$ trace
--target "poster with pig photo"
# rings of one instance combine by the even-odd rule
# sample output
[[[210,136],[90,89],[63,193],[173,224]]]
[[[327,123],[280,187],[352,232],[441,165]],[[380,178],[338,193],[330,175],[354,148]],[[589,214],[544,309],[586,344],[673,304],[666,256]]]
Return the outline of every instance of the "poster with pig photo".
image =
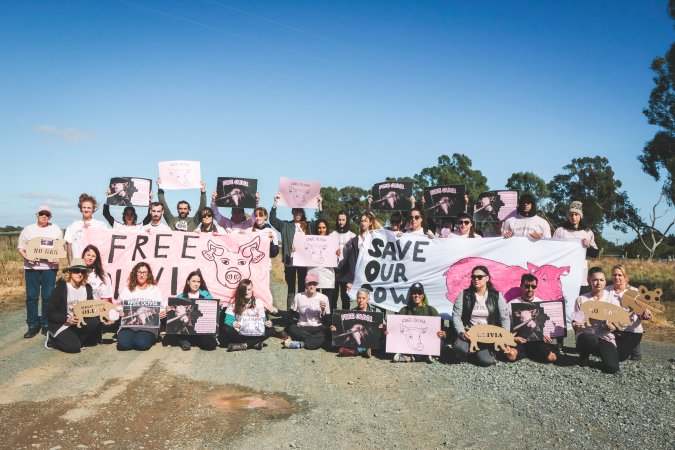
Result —
[[[217,332],[217,322],[219,303],[218,299],[200,299],[168,298],[168,304],[166,326],[166,334],[194,335],[215,335]]]
[[[424,188],[424,197],[425,201],[424,210],[425,217],[430,218],[452,218],[456,217],[465,210],[465,185],[447,185],[445,186],[437,186]]]
[[[389,315],[387,326],[386,352],[408,354],[440,356],[441,339],[437,335],[441,328],[441,317],[398,315]]]
[[[412,196],[412,182],[397,182],[394,181],[375,184],[372,189],[372,203],[371,207],[373,210],[392,211],[409,211],[411,207],[410,197]]]
[[[157,300],[123,300],[123,316],[121,319],[121,326],[131,328],[159,328],[160,324],[160,316],[161,301]]]
[[[538,302],[519,302],[510,304],[512,311],[512,331],[519,337],[525,338],[529,341],[542,341],[546,335],[551,338],[563,337],[566,336],[565,311],[565,305],[563,299],[558,301]]]
[[[234,177],[218,177],[216,192],[217,190],[216,205],[220,207],[253,208],[257,207],[255,196],[257,189],[257,179],[253,179]]]
[[[383,313],[379,312],[358,311],[352,310],[335,310],[332,315],[332,325],[337,329],[332,334],[332,345],[335,347],[343,347],[356,348],[361,347],[374,349],[379,349],[381,345],[383,330],[382,326],[383,322]]]
[[[298,180],[281,177],[279,184],[279,192],[281,197],[278,203],[281,206],[285,206],[293,208],[317,208],[317,198],[320,194],[321,186],[320,182]]]
[[[134,206],[147,207],[150,202],[150,192],[152,188],[152,182],[150,179],[130,177],[113,177],[110,181],[107,191],[106,204],[110,206]]]
[[[474,222],[501,222],[516,214],[518,202],[518,191],[488,191],[480,194],[474,206]]]

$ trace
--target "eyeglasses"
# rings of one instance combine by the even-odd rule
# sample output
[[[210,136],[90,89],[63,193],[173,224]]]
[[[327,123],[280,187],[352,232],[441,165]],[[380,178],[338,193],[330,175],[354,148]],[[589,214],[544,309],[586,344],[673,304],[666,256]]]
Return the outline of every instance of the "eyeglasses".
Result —
[[[471,278],[473,280],[482,280],[483,278],[489,276],[487,275],[473,275],[472,273]]]
[[[470,225],[471,223],[471,221],[467,220],[462,220],[458,221],[459,224],[466,225]]]
[[[536,289],[537,287],[537,285],[533,284],[523,284],[523,287],[526,289]]]
[[[420,220],[421,218],[421,216],[419,215],[413,215],[409,216],[409,219],[412,220]]]
[[[147,271],[139,271],[138,270],[137,275],[147,275],[150,273]]]
[[[51,217],[51,213],[50,213],[47,211],[41,211],[37,214],[40,216],[44,216]]]

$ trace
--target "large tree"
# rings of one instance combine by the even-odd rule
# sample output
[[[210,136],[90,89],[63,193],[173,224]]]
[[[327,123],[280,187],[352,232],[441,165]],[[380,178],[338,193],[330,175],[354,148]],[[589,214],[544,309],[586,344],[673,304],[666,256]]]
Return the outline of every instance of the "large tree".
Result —
[[[322,208],[323,210],[323,217],[328,221],[330,231],[334,230],[336,216],[339,211],[346,211],[351,221],[351,227],[352,231],[358,230],[356,222],[359,216],[367,207],[366,199],[369,193],[366,189],[353,186],[347,186],[339,189],[329,186],[321,188],[321,193],[323,200]]]
[[[507,181],[506,186],[508,189],[517,190],[522,193],[525,192],[532,192],[537,198],[539,200],[545,199],[549,197],[549,191],[546,182],[539,176],[531,172],[518,172],[512,174]]]
[[[451,158],[447,155],[443,155],[438,158],[438,164],[434,166],[422,169],[419,174],[414,175],[416,194],[418,198],[425,187],[440,185],[463,184],[466,186],[466,191],[471,201],[475,201],[479,194],[488,190],[487,179],[480,170],[474,170],[472,167],[472,161],[468,156],[458,153],[454,153]]]
[[[646,143],[642,153],[638,158],[642,165],[644,171],[658,181],[664,176],[662,191],[667,201],[671,206],[675,204],[675,184],[673,178],[675,174],[675,43],[673,43],[664,57],[656,57],[650,66],[655,73],[654,79],[655,85],[651,93],[648,106],[643,111],[648,120],[649,124],[654,125],[660,128],[656,133],[653,139]],[[675,19],[675,0],[669,0],[668,8],[671,18]]]

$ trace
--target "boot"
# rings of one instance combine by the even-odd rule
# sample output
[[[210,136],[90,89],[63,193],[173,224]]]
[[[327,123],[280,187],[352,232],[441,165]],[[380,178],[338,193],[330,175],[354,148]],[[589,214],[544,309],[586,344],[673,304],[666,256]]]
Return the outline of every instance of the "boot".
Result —
[[[248,348],[246,343],[232,343],[228,345],[228,352],[240,351],[247,350],[247,348]]]
[[[339,350],[338,355],[341,357],[350,357],[357,356],[358,352],[357,353],[357,349],[344,347],[340,347]]]

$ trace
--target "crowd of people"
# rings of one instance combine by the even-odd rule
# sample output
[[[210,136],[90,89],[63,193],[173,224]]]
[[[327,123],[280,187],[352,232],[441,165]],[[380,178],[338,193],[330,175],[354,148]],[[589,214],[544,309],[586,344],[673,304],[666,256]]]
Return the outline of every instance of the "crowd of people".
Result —
[[[370,208],[359,215],[357,234],[350,231],[350,218],[344,210],[337,213],[333,227],[322,217],[322,198],[317,196],[318,220],[309,220],[303,208],[293,208],[291,221],[277,218],[277,204],[281,194],[276,194],[270,212],[258,205],[248,217],[242,208],[232,207],[231,219],[221,216],[213,192],[211,206],[206,206],[206,185],[201,183],[200,205],[192,217],[190,204],[183,200],[177,203],[177,215],[172,215],[159,179],[158,201],[154,201],[152,192],[147,215],[139,222],[134,206],[123,204],[122,221],[114,219],[108,206],[104,205],[104,216],[113,229],[131,229],[147,233],[170,232],[223,233],[248,230],[269,232],[269,255],[271,259],[281,254],[287,288],[285,311],[255,299],[251,279],[240,280],[232,299],[221,299],[217,335],[179,335],[174,343],[187,352],[195,345],[204,350],[214,350],[220,345],[230,351],[261,350],[267,338],[278,337],[284,349],[331,349],[331,311],[351,309],[350,293],[356,276],[358,254],[368,233],[384,227]],[[107,224],[92,217],[99,205],[92,195],[82,194],[77,204],[82,217],[68,226],[65,233],[51,221],[53,210],[46,204],[36,209],[36,222],[25,227],[18,241],[18,250],[24,259],[26,287],[27,331],[23,337],[31,338],[40,333],[46,336],[46,347],[77,354],[84,346],[99,344],[103,331],[115,332],[118,350],[149,350],[157,341],[167,315],[167,295],[158,287],[151,266],[143,261],[135,265],[116,299],[110,277],[103,266],[105,259],[93,244],[82,248],[84,229],[107,228]],[[520,285],[521,296],[510,303],[493,287],[487,267],[480,265],[472,269],[470,286],[456,297],[451,322],[437,333],[443,348],[457,362],[470,361],[480,366],[490,366],[498,359],[511,363],[525,357],[544,363],[555,363],[560,357],[561,343],[545,335],[534,341],[515,335],[515,344],[496,351],[493,345],[480,343],[477,351],[470,352],[470,327],[481,324],[492,325],[511,332],[511,303],[537,304],[538,278],[531,274],[523,274]],[[631,324],[619,331],[612,323],[585,318],[581,306],[586,301],[600,301],[618,305],[622,295],[632,288],[626,268],[620,264],[612,269],[612,285],[607,286],[605,274],[597,266],[588,270],[587,282],[591,290],[576,299],[572,326],[575,332],[580,365],[588,365],[590,355],[598,356],[602,370],[613,374],[619,370],[619,360],[640,359],[641,322],[652,318],[648,311],[640,315],[631,312]],[[524,236],[534,240],[551,238],[576,239],[584,246],[589,257],[598,256],[593,233],[583,222],[582,204],[574,200],[569,207],[566,223],[552,233],[549,223],[537,214],[536,199],[526,192],[519,197],[517,213],[501,224],[502,237]],[[471,212],[465,211],[455,217],[425,221],[424,213],[411,198],[412,210],[392,213],[387,228],[398,236],[408,233],[426,236],[430,239],[461,238],[479,238]],[[297,233],[335,236],[339,244],[337,268],[295,266],[293,240]],[[57,282],[58,263],[29,257],[26,252],[27,242],[36,237],[66,240],[68,262]],[[422,284],[411,280],[406,305],[397,314],[417,316],[438,316],[436,309],[430,306]],[[78,302],[92,299],[114,303],[114,312],[109,319],[88,318],[83,327],[73,308]],[[186,299],[212,299],[199,268],[188,275],[179,297]],[[373,311],[368,290],[362,289],[356,293],[356,311]],[[340,356],[373,356],[372,348],[336,348]],[[392,360],[397,362],[434,361],[431,356],[395,353]],[[164,336],[165,342],[172,342],[172,336]],[[139,308],[127,308],[131,304],[144,306]],[[37,312],[40,298],[43,310]],[[383,336],[387,336],[386,317]],[[282,236],[280,249],[277,232]]]

